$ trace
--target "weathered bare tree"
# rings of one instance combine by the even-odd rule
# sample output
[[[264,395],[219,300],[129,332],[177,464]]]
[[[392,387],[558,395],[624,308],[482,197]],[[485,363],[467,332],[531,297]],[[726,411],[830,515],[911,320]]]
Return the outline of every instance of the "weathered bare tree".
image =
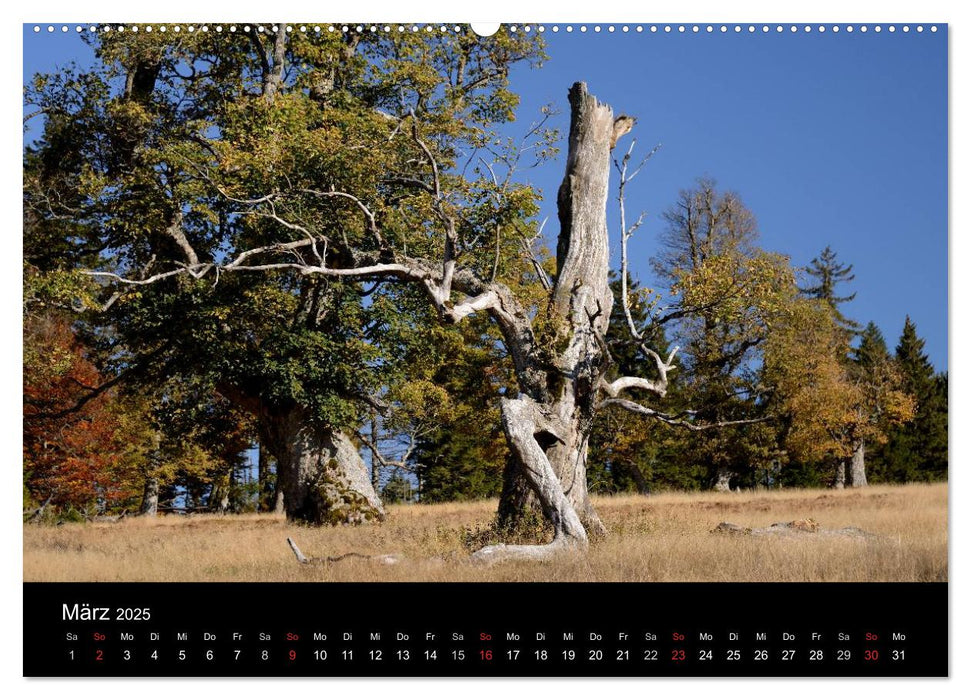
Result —
[[[527,483],[553,528],[553,541],[538,545],[490,545],[473,556],[485,562],[509,559],[543,559],[559,552],[586,549],[589,535],[606,532],[588,497],[586,474],[588,442],[595,413],[609,404],[673,424],[700,429],[689,417],[667,415],[629,397],[630,389],[664,397],[676,349],[665,358],[641,342],[643,357],[653,366],[652,379],[628,375],[606,381],[611,356],[604,337],[614,300],[608,283],[609,245],[606,211],[612,150],[618,138],[632,129],[632,118],[614,119],[612,109],[589,93],[584,83],[576,83],[569,91],[571,114],[566,171],[557,199],[560,227],[557,245],[555,279],[547,280],[539,265],[534,266],[549,293],[545,308],[533,309],[507,285],[464,264],[459,232],[460,213],[451,206],[438,162],[421,135],[421,126],[414,112],[404,117],[396,132],[410,130],[418,164],[426,172],[411,179],[415,187],[432,196],[436,227],[443,239],[441,258],[415,256],[393,246],[364,196],[337,190],[305,191],[300,195],[349,202],[359,213],[375,247],[343,249],[341,258],[353,263],[335,267],[327,251],[341,248],[341,242],[286,217],[281,206],[286,195],[273,193],[238,202],[298,235],[299,239],[247,250],[224,262],[195,262],[190,255],[184,264],[142,279],[129,279],[107,272],[92,273],[129,285],[144,285],[181,274],[199,278],[212,274],[279,270],[351,280],[390,280],[417,285],[445,320],[456,323],[475,313],[487,313],[498,326],[515,367],[519,393],[501,398],[502,423],[513,460],[507,478]],[[640,222],[628,228],[622,219],[623,262],[622,280],[627,276],[626,242]],[[638,171],[628,175],[629,150],[621,168],[622,189]],[[289,501],[294,484],[285,489]]]

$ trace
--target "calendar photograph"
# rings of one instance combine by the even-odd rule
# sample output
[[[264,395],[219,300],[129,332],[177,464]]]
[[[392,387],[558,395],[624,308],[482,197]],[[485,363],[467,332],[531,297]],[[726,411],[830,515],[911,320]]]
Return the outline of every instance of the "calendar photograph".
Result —
[[[456,584],[751,584],[946,584],[948,577],[948,53],[946,24],[501,24],[212,23],[206,24],[25,24],[23,30],[23,575],[26,584],[391,584],[391,592]],[[65,599],[65,621],[81,614]]]

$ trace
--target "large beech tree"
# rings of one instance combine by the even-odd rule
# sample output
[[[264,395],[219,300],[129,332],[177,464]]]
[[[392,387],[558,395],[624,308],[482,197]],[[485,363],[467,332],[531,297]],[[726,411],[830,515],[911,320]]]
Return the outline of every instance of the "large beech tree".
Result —
[[[503,279],[522,280],[522,232],[506,231],[507,224],[528,219],[536,211],[533,190],[504,178],[496,160],[515,161],[514,146],[497,142],[492,126],[512,119],[516,98],[506,87],[511,64],[543,58],[537,37],[507,34],[485,41],[470,33],[309,32],[283,23],[224,33],[100,32],[93,38],[96,65],[37,77],[27,89],[27,100],[45,120],[42,137],[26,151],[25,163],[25,213],[32,221],[31,262],[52,273],[79,267],[108,271],[137,285],[101,285],[100,308],[86,318],[106,339],[105,355],[115,372],[151,385],[174,375],[205,383],[254,417],[261,442],[274,456],[288,517],[315,523],[359,522],[384,515],[352,433],[372,408],[383,410],[380,394],[395,373],[395,357],[381,352],[382,334],[392,320],[380,317],[383,275],[306,275],[299,266],[308,261],[342,270],[356,267],[360,249],[407,251],[409,255],[435,257],[442,242],[429,235],[451,205],[434,189],[425,167],[432,159],[453,195],[462,199],[461,222],[453,216],[453,230],[475,254],[477,264]],[[218,276],[205,273],[261,267],[259,273]],[[470,176],[450,175],[464,160],[473,165]],[[254,263],[273,257],[282,264],[266,269]]]

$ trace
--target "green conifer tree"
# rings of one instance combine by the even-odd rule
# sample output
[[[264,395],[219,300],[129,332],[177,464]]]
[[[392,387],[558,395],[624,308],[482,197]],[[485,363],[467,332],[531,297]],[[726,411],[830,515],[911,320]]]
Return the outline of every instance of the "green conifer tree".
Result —
[[[891,478],[898,481],[947,479],[948,462],[948,414],[947,373],[936,374],[924,350],[925,341],[918,336],[915,325],[908,315],[895,353],[897,362],[907,391],[916,398],[917,408],[913,421],[894,430],[884,450],[887,471]]]
[[[846,331],[852,334],[857,334],[860,330],[859,324],[845,316],[840,309],[840,305],[853,301],[856,297],[856,293],[838,297],[836,289],[838,285],[851,282],[856,278],[853,272],[853,265],[844,265],[839,262],[836,253],[828,245],[820,255],[812,260],[806,271],[814,283],[808,286],[799,288],[800,292],[808,297],[826,301],[839,325]]]

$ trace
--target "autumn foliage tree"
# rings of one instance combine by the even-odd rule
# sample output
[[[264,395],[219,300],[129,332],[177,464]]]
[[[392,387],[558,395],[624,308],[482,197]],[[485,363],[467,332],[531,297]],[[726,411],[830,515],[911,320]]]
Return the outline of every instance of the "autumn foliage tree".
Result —
[[[862,445],[885,443],[889,427],[908,421],[913,415],[914,401],[901,387],[899,375],[887,358],[881,357],[872,338],[864,344],[853,364],[846,361],[850,353],[849,336],[825,300],[799,298],[794,301],[768,344],[766,358],[766,377],[775,387],[773,405],[783,419],[783,443],[790,459],[805,463],[822,462],[833,465],[832,483],[841,489],[847,481],[846,461],[854,458],[849,478],[851,486],[866,486]]]
[[[117,379],[106,375],[96,367],[97,350],[88,344],[76,328],[81,325],[70,307],[87,293],[74,277],[57,273],[45,275],[28,265],[25,274],[23,397],[24,413],[23,433],[25,505],[46,504],[60,510],[72,508],[90,515],[102,512],[126,510],[154,516],[157,510],[160,490],[178,483],[190,490],[195,483],[218,503],[220,486],[226,491],[233,469],[252,440],[252,428],[216,396],[187,396],[186,390],[172,381],[149,392],[131,392]]]
[[[861,400],[859,390],[846,380],[843,358],[848,350],[845,335],[836,324],[829,309],[820,301],[797,298],[793,303],[789,313],[776,328],[766,347],[766,379],[775,386],[773,407],[783,419],[783,443],[790,459],[803,462],[819,461],[831,457],[842,461],[850,455],[851,449],[845,438],[845,429],[854,419],[853,406]]]
[[[141,449],[141,415],[131,415],[131,409],[116,391],[107,391],[91,398],[91,392],[106,381],[87,356],[85,348],[72,329],[70,319],[59,313],[39,313],[25,317],[23,456],[26,505],[48,503],[56,507],[82,509],[91,514],[131,503],[140,493],[140,485],[135,475],[146,456]]]
[[[866,456],[867,446],[873,447],[886,443],[892,429],[913,420],[917,404],[914,395],[907,390],[902,373],[888,352],[882,335],[876,325],[871,322],[861,331],[859,345],[850,352],[850,363],[847,370],[849,380],[858,391],[858,400],[854,405],[854,419],[849,426],[849,437],[852,447],[851,467],[848,476],[849,485],[853,487],[867,487]]]
[[[665,326],[681,347],[683,368],[679,372],[679,395],[684,409],[694,409],[697,421],[713,424],[738,421],[754,421],[694,435],[683,448],[693,464],[707,469],[710,486],[723,491],[740,482],[750,486],[756,468],[774,458],[772,439],[765,422],[764,387],[759,373],[764,345],[774,330],[774,325],[792,301],[794,277],[787,257],[760,248],[757,221],[736,192],[720,191],[712,179],[701,178],[694,187],[681,192],[675,204],[665,212],[660,251],[653,260],[656,276],[667,287],[653,313],[655,323]]]

